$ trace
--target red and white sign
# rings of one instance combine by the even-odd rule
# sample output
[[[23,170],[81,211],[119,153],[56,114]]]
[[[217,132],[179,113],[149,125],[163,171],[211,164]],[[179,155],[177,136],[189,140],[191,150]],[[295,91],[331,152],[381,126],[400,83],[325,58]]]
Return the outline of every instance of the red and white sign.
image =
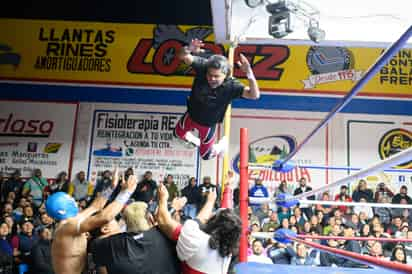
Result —
[[[20,169],[23,177],[31,177],[33,169],[41,169],[44,177],[49,178],[55,178],[58,173],[62,171],[70,172],[71,159],[76,119],[78,105],[74,103],[57,103],[35,102],[13,101],[0,101],[0,170],[7,174],[12,173],[15,169]]]

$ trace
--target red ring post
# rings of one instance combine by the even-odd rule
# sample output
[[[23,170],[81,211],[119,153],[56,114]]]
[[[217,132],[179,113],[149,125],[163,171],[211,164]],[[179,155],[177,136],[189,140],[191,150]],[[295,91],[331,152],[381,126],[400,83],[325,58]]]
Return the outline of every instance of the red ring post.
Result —
[[[249,151],[248,146],[248,132],[247,128],[240,128],[240,184],[239,189],[240,217],[242,221],[242,230],[240,239],[239,256],[239,262],[247,262],[247,246],[248,218],[248,163],[249,159],[248,155]]]

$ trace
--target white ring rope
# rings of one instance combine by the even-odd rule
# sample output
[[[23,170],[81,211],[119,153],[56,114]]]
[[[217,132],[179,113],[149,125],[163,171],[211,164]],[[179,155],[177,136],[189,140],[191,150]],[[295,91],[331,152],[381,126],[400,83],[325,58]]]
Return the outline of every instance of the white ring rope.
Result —
[[[412,208],[412,204],[400,204],[380,203],[376,203],[358,202],[354,202],[334,201],[310,200],[299,200],[299,203],[303,205],[309,205],[313,204],[317,205],[321,205],[342,206],[361,206],[379,208],[383,208],[381,207],[388,208],[398,208],[407,209]]]
[[[363,169],[361,168],[353,167],[337,166],[333,166],[313,165],[298,165],[297,163],[296,168],[316,169],[321,170],[328,170],[349,171],[358,171]],[[265,164],[249,163],[248,165],[248,169],[251,170],[265,170],[269,169],[272,170],[274,165],[270,164]],[[391,168],[389,169],[382,170],[385,172],[404,173],[412,173],[412,170],[408,169],[403,169]]]
[[[412,243],[412,239],[395,237],[395,238],[376,237],[372,237],[366,236],[368,237],[354,236],[349,237],[341,236],[333,236],[315,235],[299,234],[295,237],[302,239],[308,239],[331,240],[348,240],[369,241],[392,242]],[[250,235],[255,238],[258,239],[273,239],[276,234],[275,232],[251,232]]]
[[[326,185],[314,190],[307,192],[285,199],[284,201],[301,200],[308,197],[328,190],[334,187],[338,187],[346,183],[357,181],[363,178],[372,173],[379,171],[410,161],[412,158],[412,147],[409,148],[398,153],[382,161],[380,161],[367,168],[366,168],[344,178],[340,179],[333,183]]]

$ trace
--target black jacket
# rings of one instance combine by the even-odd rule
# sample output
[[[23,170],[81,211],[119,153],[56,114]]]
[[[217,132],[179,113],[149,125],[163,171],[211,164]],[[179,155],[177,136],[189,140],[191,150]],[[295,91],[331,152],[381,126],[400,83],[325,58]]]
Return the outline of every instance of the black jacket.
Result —
[[[302,187],[300,187],[296,188],[293,195],[296,196],[303,193],[303,192],[308,192],[312,191],[312,187],[308,186],[306,186],[306,190],[304,191],[303,191]],[[313,195],[306,198],[309,200],[315,200],[315,196]]]
[[[358,241],[350,240],[348,241],[346,241],[344,245],[344,250],[356,253],[361,254],[361,247],[359,242]],[[344,259],[342,265],[340,266],[347,267],[364,267],[364,265],[349,259]]]
[[[38,242],[33,248],[31,252],[32,259],[32,264],[30,268],[31,273],[42,274],[54,274],[51,261],[51,241],[49,241],[41,239]]]
[[[406,199],[406,200],[408,204],[412,204],[412,198],[407,195],[403,195],[399,193],[395,195],[392,199],[392,204],[400,204],[401,199]]]
[[[365,198],[367,202],[373,202],[373,194],[372,190],[368,189],[362,190],[356,189],[352,194],[352,200],[356,202],[359,202],[361,198]]]
[[[192,187],[189,183],[189,185],[182,189],[182,196],[185,196],[187,199],[187,204],[195,204],[196,206],[200,206],[201,201],[201,197],[198,186],[196,186]]]
[[[149,180],[145,179],[138,183],[136,188],[134,192],[131,197],[132,198],[136,201],[142,201],[148,203],[153,200],[155,199],[155,194],[157,189],[157,185],[155,181],[153,180]]]

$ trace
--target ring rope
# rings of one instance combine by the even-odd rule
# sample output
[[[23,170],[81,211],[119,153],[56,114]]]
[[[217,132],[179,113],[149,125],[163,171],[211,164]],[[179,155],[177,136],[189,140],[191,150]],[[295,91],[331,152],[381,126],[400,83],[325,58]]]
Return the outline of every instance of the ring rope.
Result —
[[[404,33],[381,54],[374,64],[370,66],[360,80],[355,83],[350,92],[346,94],[334,108],[327,114],[323,120],[319,122],[317,126],[297,145],[295,149],[288,154],[282,161],[279,165],[281,166],[285,163],[293,158],[301,149],[316,133],[330,122],[334,115],[343,109],[362,88],[388,61],[407,43],[409,39],[412,34],[412,24]]]
[[[297,168],[315,169],[324,170],[331,170],[352,171],[357,171],[362,170],[362,168],[352,167],[336,166],[332,166],[312,165],[296,165]],[[263,164],[249,163],[249,170],[273,169],[273,165],[269,164]],[[392,169],[387,169],[383,170],[383,172],[406,173],[412,173],[412,170],[406,169],[402,169],[390,168]]]
[[[288,239],[295,241],[322,251],[348,259],[364,264],[369,264],[378,267],[384,268],[402,273],[412,273],[412,265],[403,264],[391,261],[387,261],[375,258],[371,256],[358,254],[358,253],[348,251],[341,249],[334,248],[326,246],[313,242],[301,239],[294,237],[287,236]]]
[[[361,170],[353,174],[338,180],[335,182],[318,188],[311,191],[307,192],[288,198],[284,199],[284,201],[301,200],[310,196],[329,190],[330,188],[337,187],[350,182],[357,181],[363,178],[372,173],[383,170],[387,168],[395,166],[411,160],[412,158],[412,147],[404,150],[398,153],[393,155],[386,159],[378,162],[367,168]]]
[[[364,206],[373,207],[378,208],[376,207],[383,208],[381,207],[388,208],[395,208],[408,209],[412,209],[412,205],[410,204],[400,204],[382,203],[378,203],[358,202],[354,202],[336,201],[332,201],[312,200],[299,200],[300,205],[301,204],[310,205],[314,204],[317,205],[322,205],[343,206]]]
[[[299,234],[295,237],[302,239],[309,239],[330,240],[345,240],[366,241],[391,242],[395,242],[395,243],[399,242],[406,243],[412,243],[412,239],[404,238],[389,238],[367,237],[359,237],[331,236],[311,235],[307,235]],[[274,238],[274,232],[252,232],[251,235],[252,237],[260,239],[269,239]]]

